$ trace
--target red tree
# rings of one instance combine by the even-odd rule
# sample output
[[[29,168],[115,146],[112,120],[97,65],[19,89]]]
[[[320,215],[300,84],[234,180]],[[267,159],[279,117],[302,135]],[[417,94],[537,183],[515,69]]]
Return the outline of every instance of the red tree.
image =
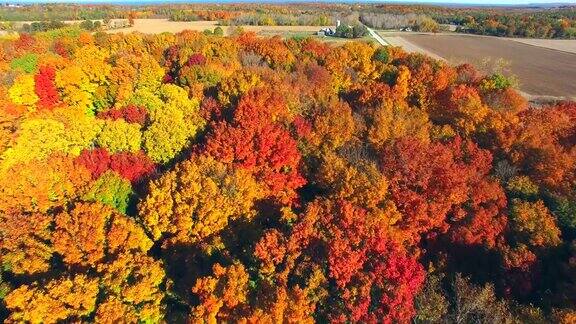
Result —
[[[314,201],[301,217],[287,241],[286,248],[292,259],[303,254],[300,258],[308,259],[321,265],[327,264],[327,277],[331,278],[335,284],[330,293],[334,300],[330,307],[323,310],[328,318],[337,323],[352,322],[382,322],[386,323],[407,322],[414,314],[414,298],[424,281],[425,272],[414,256],[409,253],[389,237],[386,221],[345,201]],[[265,243],[271,240],[267,235]],[[259,256],[268,256],[260,252]]]
[[[289,119],[289,112],[285,102],[275,91],[267,88],[252,90],[240,100],[233,114],[233,119],[231,123],[222,122],[216,125],[205,146],[206,153],[225,163],[230,163],[251,171],[257,179],[263,182],[269,190],[269,194],[284,203],[293,202],[297,195],[295,190],[305,184],[305,180],[298,171],[301,158],[296,141],[284,127],[278,122]]]
[[[199,65],[204,65],[206,62],[206,57],[203,55],[199,53],[195,53],[190,56],[186,64],[186,65],[190,66]]]
[[[155,165],[149,157],[140,151],[136,153],[122,152],[116,154],[111,157],[110,165],[110,169],[120,174],[124,178],[135,184],[155,172]]]
[[[141,125],[144,125],[147,119],[147,110],[143,107],[132,105],[130,105],[125,107],[117,109],[110,109],[99,113],[97,117],[104,119],[113,119],[111,120],[123,119],[129,123],[137,123]]]
[[[295,190],[305,184],[305,180],[298,171],[301,157],[296,142],[285,129],[272,124],[265,125],[260,129],[237,127],[224,123],[218,125],[206,143],[205,152],[223,162],[237,165],[242,168],[252,171],[257,179],[263,182],[268,187],[270,194],[283,202],[293,201],[296,197]]]
[[[97,179],[100,175],[109,170],[110,160],[110,155],[106,149],[100,148],[96,148],[92,150],[83,150],[81,154],[76,159],[76,163],[85,166],[91,173],[93,179]]]
[[[385,149],[382,153],[382,167],[389,180],[392,198],[404,216],[399,225],[409,233],[416,234],[428,233],[436,230],[442,234],[448,230],[451,224],[467,224],[471,226],[465,230],[462,228],[458,231],[466,236],[461,238],[470,243],[483,242],[493,246],[494,236],[502,232],[505,222],[502,218],[501,211],[506,205],[506,200],[499,185],[486,179],[492,167],[492,156],[488,151],[480,149],[475,143],[457,138],[452,142],[447,144],[436,143],[426,144],[414,139],[404,138]],[[493,229],[496,233],[480,233]],[[488,227],[483,226],[488,223]]]
[[[142,152],[133,153],[129,152],[120,152],[111,156],[105,149],[99,148],[91,150],[84,150],[76,160],[77,163],[86,167],[91,172],[93,179],[96,179],[105,172],[109,170],[116,171],[119,175],[133,183],[137,183],[144,178],[155,172],[155,164]]]
[[[38,108],[50,109],[54,108],[60,100],[59,95],[54,82],[55,78],[55,71],[53,67],[47,66],[41,66],[38,72],[35,76],[35,91],[39,99],[38,104]]]

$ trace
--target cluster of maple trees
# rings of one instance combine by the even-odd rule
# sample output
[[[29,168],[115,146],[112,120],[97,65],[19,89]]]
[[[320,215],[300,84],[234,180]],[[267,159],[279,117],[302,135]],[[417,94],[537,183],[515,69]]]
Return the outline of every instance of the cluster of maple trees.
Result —
[[[177,34],[24,34],[0,44],[0,317],[8,322],[46,323],[87,321],[106,322],[333,322],[528,322],[550,321],[573,323],[576,313],[576,104],[567,102],[532,108],[501,75],[482,75],[470,65],[453,66],[399,49],[358,42],[335,46],[310,39],[261,38],[248,32],[230,38],[187,31]]]

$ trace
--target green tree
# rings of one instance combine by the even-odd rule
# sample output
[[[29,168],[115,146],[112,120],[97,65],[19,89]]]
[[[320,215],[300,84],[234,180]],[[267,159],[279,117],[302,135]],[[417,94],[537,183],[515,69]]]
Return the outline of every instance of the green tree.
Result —
[[[130,182],[111,170],[107,172],[100,176],[96,182],[92,184],[89,190],[83,197],[84,200],[91,201],[97,201],[115,208],[122,213],[126,213],[130,200],[134,194]]]

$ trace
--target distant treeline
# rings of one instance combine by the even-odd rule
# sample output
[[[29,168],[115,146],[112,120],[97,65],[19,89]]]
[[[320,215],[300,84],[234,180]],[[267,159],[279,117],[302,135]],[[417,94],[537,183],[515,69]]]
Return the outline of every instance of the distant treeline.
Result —
[[[55,21],[78,20],[97,20],[117,18],[125,18],[127,8],[116,6],[87,6],[75,5],[53,4],[44,4],[42,5],[34,5],[18,7],[0,7],[0,21]]]
[[[428,16],[420,14],[408,13],[410,14],[399,14],[377,13],[364,13],[360,15],[360,21],[369,27],[380,29],[399,29],[410,28],[417,31],[428,32],[436,32],[440,31],[440,25],[434,20]]]
[[[541,12],[530,14],[496,15],[469,15],[465,17],[446,17],[440,20],[459,25],[459,31],[476,34],[509,37],[546,38],[576,38],[576,19],[573,17],[561,15],[560,12]]]
[[[247,25],[270,26],[274,25],[283,26],[300,26],[304,25],[313,26],[320,26],[335,25],[335,20],[323,14],[303,14],[299,15],[283,14],[256,14],[241,15],[231,19],[222,21],[223,24],[228,25]]]
[[[42,32],[63,28],[70,25],[61,21],[53,20],[49,21],[43,21],[27,23],[23,24],[20,31],[29,33]],[[95,31],[100,30],[102,26],[102,22],[98,20],[94,21],[90,20],[84,20],[83,22],[77,23],[78,27],[84,30],[91,31]]]
[[[576,38],[576,7],[567,7],[552,9],[528,8],[450,8],[434,6],[367,5],[360,8],[362,22],[371,27],[386,29],[398,29],[408,27],[412,27],[419,31],[419,22],[431,17],[437,24],[454,25],[458,32],[505,37],[550,38]]]
[[[130,6],[116,5],[41,4],[18,7],[0,7],[0,22],[37,21],[98,20],[120,18],[165,18],[175,21],[217,20],[223,25],[271,25],[290,26],[294,25],[335,26],[337,19],[352,26],[361,22],[369,27],[381,29],[393,29],[410,28],[417,31],[434,32],[441,30],[441,25],[452,25],[457,32],[508,37],[553,38],[576,38],[576,6],[565,6],[556,8],[486,7],[470,7],[460,8],[425,5],[408,5],[301,3],[295,4],[205,4],[171,4]],[[33,30],[51,28],[49,25],[29,27]],[[0,29],[7,29],[7,24],[1,24]]]

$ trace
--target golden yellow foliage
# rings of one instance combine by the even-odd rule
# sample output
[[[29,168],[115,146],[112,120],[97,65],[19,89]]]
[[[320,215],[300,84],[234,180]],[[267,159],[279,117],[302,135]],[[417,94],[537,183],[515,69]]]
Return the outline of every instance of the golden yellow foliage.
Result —
[[[9,295],[5,298],[6,306],[11,312],[8,322],[52,323],[56,323],[69,318],[86,316],[90,314],[94,311],[99,288],[97,279],[91,279],[84,275],[78,275],[71,278],[58,279],[52,280],[44,284],[23,285],[9,293]]]
[[[144,253],[151,247],[152,243],[140,226],[126,216],[119,213],[111,207],[100,203],[79,203],[71,212],[63,212],[55,217],[55,228],[53,239],[55,251],[62,255],[65,262],[71,265],[91,266],[95,268],[106,255],[125,252]]]
[[[136,152],[140,150],[141,145],[142,135],[139,124],[129,123],[121,119],[116,120],[106,120],[98,137],[95,142],[101,147],[104,148],[113,153],[123,151]]]
[[[91,83],[96,84],[106,84],[107,80],[112,68],[106,61],[109,57],[109,55],[105,50],[93,45],[88,45],[80,48],[74,53],[74,64],[79,67],[80,67]]]
[[[54,246],[55,251],[62,255],[65,262],[71,265],[94,265],[104,257],[105,241],[105,227],[113,211],[103,205],[91,204],[83,204],[75,207],[72,212],[65,212],[58,214],[55,218],[55,230],[53,238]]]
[[[56,72],[55,83],[61,92],[63,101],[69,106],[73,107],[77,106],[85,110],[92,106],[92,98],[98,87],[98,84],[92,83],[88,75],[77,65],[70,65],[63,69]]]
[[[106,300],[99,304],[96,314],[95,318],[95,322],[100,323],[110,324],[125,323],[137,323],[139,318],[138,317],[137,311],[133,305],[126,304],[122,302],[119,298],[113,296],[106,299]]]
[[[160,322],[163,316],[163,304],[162,304],[164,293],[161,289],[161,285],[164,281],[165,275],[163,267],[161,262],[143,254],[135,254],[121,253],[112,263],[99,265],[99,270],[102,274],[102,282],[107,291],[108,298],[117,298],[129,306],[120,310],[128,311],[127,316],[133,315],[137,316],[140,321],[153,323]],[[101,316],[105,316],[106,308],[98,311]],[[107,307],[113,306],[109,304]]]
[[[317,113],[313,118],[313,131],[310,137],[310,141],[313,145],[322,147],[331,150],[339,148],[351,139],[355,131],[355,126],[351,108],[348,104],[342,101],[333,100],[325,105],[321,108],[319,108]]]
[[[53,252],[53,247],[48,244],[51,237],[51,230],[52,216],[41,214],[24,215],[26,214],[10,214],[0,215],[0,246],[1,260],[3,268],[17,274],[32,274],[40,272],[46,272],[50,266],[49,262]]]
[[[383,148],[389,141],[406,136],[411,136],[416,138],[425,143],[429,142],[429,136],[431,124],[426,113],[421,110],[407,106],[404,102],[394,101],[387,101],[374,111],[373,121],[368,130],[368,140],[377,148]]]
[[[160,101],[152,99],[146,100],[152,104],[150,111],[150,118],[151,124],[144,132],[143,138],[144,142],[143,145],[147,154],[154,162],[161,163],[166,163],[172,159],[185,148],[200,129],[204,126],[205,122],[199,115],[199,102],[194,99],[189,99],[185,90],[176,85],[162,85]]]
[[[10,98],[14,103],[27,106],[28,110],[34,111],[36,103],[39,99],[35,92],[34,83],[35,85],[34,75],[24,74],[19,76],[14,80],[14,84],[10,88],[8,92]]]
[[[218,98],[220,102],[226,105],[231,103],[237,99],[241,95],[247,92],[261,83],[260,77],[256,74],[244,71],[240,71],[237,73],[233,74],[221,82],[219,87]]]
[[[395,93],[399,98],[404,100],[408,96],[409,90],[409,83],[411,76],[410,70],[405,66],[400,66],[398,70],[398,74],[396,80],[396,82],[393,88],[393,90]]]
[[[350,87],[353,82],[356,78],[375,80],[378,76],[379,72],[378,67],[372,59],[376,48],[366,43],[354,42],[347,42],[346,44],[331,51],[326,58],[325,67],[332,75],[332,81],[335,89],[339,90]]]
[[[13,147],[6,150],[2,156],[2,170],[19,162],[27,162],[34,159],[43,160],[47,158],[50,154],[58,152],[65,154],[69,144],[65,136],[65,126],[61,122],[49,119],[28,119],[23,122],[17,139]]]
[[[82,150],[91,146],[101,128],[101,122],[94,117],[88,116],[78,108],[60,108],[51,113],[46,115],[47,119],[38,119],[34,118],[26,120],[21,124],[19,132],[13,147],[7,149],[2,156],[3,160],[1,164],[3,169],[11,166],[16,163],[32,161],[33,159],[44,160],[50,155],[54,153],[68,154],[72,156],[78,156]]]
[[[35,160],[15,165],[0,173],[0,211],[29,212],[37,212],[44,213],[57,206],[61,206],[82,195],[91,179],[90,171],[81,166],[75,165],[71,158],[55,155],[44,161]]]
[[[169,243],[194,243],[206,238],[211,235],[218,232],[227,226],[229,220],[244,217],[250,218],[253,214],[252,206],[255,200],[260,197],[261,191],[258,185],[248,172],[228,166],[209,157],[199,156],[178,164],[176,168],[150,184],[148,196],[139,204],[139,211],[145,225],[156,240],[164,236],[169,237]]]
[[[74,156],[78,156],[82,150],[92,146],[96,138],[102,129],[103,121],[91,115],[86,114],[85,110],[80,107],[65,107],[54,109],[49,117],[63,123],[65,127],[65,137],[69,143],[68,148],[65,152]]]
[[[511,212],[511,224],[517,240],[522,243],[537,247],[545,247],[556,246],[561,243],[560,230],[557,226],[555,218],[541,200],[533,203],[514,199]]]
[[[153,57],[147,54],[141,55],[123,55],[116,60],[115,65],[111,71],[109,79],[110,85],[109,89],[115,98],[117,106],[122,106],[127,99],[137,90],[142,89],[153,92],[157,92],[161,85],[165,72],[164,70]]]
[[[355,166],[333,153],[328,153],[324,155],[317,177],[318,184],[323,188],[329,192],[331,197],[337,200],[341,199],[369,209],[375,209],[382,205],[387,200],[388,184],[385,178],[379,171],[375,164],[367,162],[360,162],[360,164]]]

